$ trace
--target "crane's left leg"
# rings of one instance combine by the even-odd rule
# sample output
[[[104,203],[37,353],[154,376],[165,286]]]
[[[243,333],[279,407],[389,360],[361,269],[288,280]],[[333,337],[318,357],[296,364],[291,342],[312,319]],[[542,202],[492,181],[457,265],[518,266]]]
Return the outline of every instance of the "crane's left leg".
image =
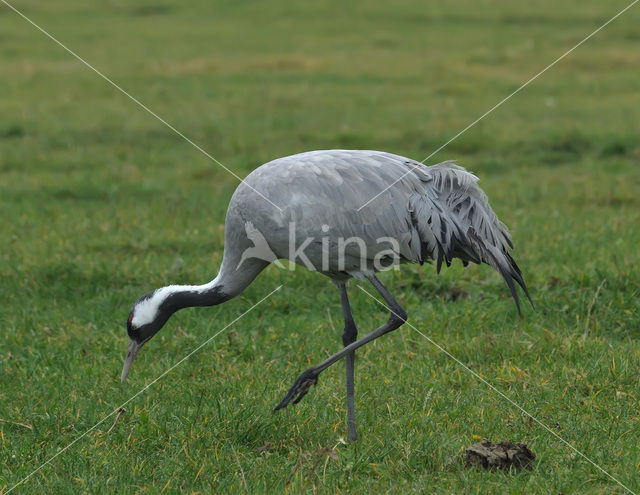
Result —
[[[346,367],[346,380],[348,437],[352,441],[357,441],[357,436],[355,416],[354,370],[355,350],[346,355],[345,359]],[[342,339],[345,347],[357,340],[357,328],[352,314],[348,297],[346,282],[336,282],[340,292],[344,321],[344,329]]]
[[[406,321],[407,315],[404,310],[377,278],[373,275],[368,275],[367,278],[385,301],[390,311],[389,319],[386,323],[343,348],[341,351],[337,352],[317,365],[310,368],[301,373],[293,385],[282,400],[274,409],[274,411],[284,408],[290,403],[294,404],[300,401],[306,394],[309,390],[311,386],[316,384],[318,375],[327,368],[336,362],[362,346],[381,336],[398,328]]]

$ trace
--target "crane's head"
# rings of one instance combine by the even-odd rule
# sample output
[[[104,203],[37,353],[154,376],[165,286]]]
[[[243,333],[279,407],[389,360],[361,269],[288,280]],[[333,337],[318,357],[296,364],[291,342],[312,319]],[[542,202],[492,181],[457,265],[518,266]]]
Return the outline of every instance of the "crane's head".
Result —
[[[127,331],[130,339],[121,376],[121,381],[124,382],[142,346],[156,334],[165,324],[173,312],[168,309],[166,303],[167,295],[163,289],[159,289],[146,294],[136,301],[133,306],[127,320]]]

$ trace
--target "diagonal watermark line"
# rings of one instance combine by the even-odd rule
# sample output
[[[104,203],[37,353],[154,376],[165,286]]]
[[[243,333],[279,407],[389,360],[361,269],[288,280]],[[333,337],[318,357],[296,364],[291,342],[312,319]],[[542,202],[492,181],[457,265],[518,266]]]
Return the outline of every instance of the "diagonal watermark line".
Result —
[[[475,372],[445,349],[422,332],[409,322],[405,321],[407,325],[423,337],[448,357],[453,360],[476,378],[486,385],[492,390],[546,430],[576,453],[587,461],[623,488],[633,495],[638,495],[608,472],[568,442],[510,398],[481,376]],[[384,302],[380,300],[361,286],[357,285],[358,288],[378,303],[395,314]]]
[[[90,69],[148,113],[154,117],[180,137],[241,182],[255,192],[278,210],[283,211],[280,207],[274,203],[259,191],[248,184],[234,172],[223,164],[200,146],[181,132],[168,122],[121,87],[111,79],[61,42],[48,32],[10,4],[5,0],[0,0],[4,4],[29,23]]]
[[[500,101],[471,123],[430,154],[420,162],[422,164],[440,151],[499,107],[530,84],[532,82],[591,38],[609,24],[633,6],[640,0],[635,0],[611,18],[547,66],[524,83],[514,91]],[[357,211],[359,211],[369,204],[412,172],[413,169],[410,169],[400,177],[361,206]]]
[[[200,345],[153,380],[131,397],[103,418],[93,426],[77,437],[70,443],[55,454],[4,493],[5,495],[11,492],[16,488],[21,485],[36,473],[49,464],[57,457],[75,444],[130,402],[136,398],[182,363],[188,359],[224,331],[246,315],[283,287],[280,285],[269,293],[232,321]]]

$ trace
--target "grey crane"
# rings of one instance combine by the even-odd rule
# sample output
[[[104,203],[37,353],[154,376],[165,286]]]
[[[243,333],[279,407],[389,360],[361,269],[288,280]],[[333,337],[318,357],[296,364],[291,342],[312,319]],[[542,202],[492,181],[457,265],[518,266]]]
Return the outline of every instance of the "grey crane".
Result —
[[[533,306],[520,270],[508,251],[514,248],[507,230],[492,210],[484,193],[477,185],[477,177],[451,162],[428,166],[404,157],[378,151],[356,150],[324,150],[303,153],[273,160],[252,171],[234,192],[226,213],[224,254],[218,275],[205,285],[170,285],[145,294],[134,303],[126,324],[130,340],[121,377],[123,383],[141,347],[161,329],[173,313],[186,307],[211,306],[225,302],[241,293],[269,263],[278,259],[287,259],[328,276],[339,290],[344,319],[343,348],[325,360],[301,373],[274,411],[299,402],[317,381],[319,374],[340,359],[346,358],[346,378],[348,433],[350,440],[356,440],[354,385],[354,354],[356,349],[401,326],[408,315],[376,276],[376,272],[397,264],[435,261],[438,273],[444,261],[449,266],[453,258],[459,258],[465,266],[470,262],[489,264],[504,278],[520,312],[520,305],[515,283],[519,284]],[[385,323],[359,339],[349,303],[347,283],[353,277],[369,281],[385,301],[391,315]]]

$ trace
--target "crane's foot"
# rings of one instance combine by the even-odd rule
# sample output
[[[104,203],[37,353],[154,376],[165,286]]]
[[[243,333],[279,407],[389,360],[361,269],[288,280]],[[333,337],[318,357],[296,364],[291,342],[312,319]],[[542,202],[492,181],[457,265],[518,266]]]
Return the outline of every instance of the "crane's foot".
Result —
[[[280,403],[274,408],[274,412],[284,408],[291,403],[296,404],[304,397],[312,386],[317,384],[318,376],[319,372],[315,372],[312,368],[302,372]]]

